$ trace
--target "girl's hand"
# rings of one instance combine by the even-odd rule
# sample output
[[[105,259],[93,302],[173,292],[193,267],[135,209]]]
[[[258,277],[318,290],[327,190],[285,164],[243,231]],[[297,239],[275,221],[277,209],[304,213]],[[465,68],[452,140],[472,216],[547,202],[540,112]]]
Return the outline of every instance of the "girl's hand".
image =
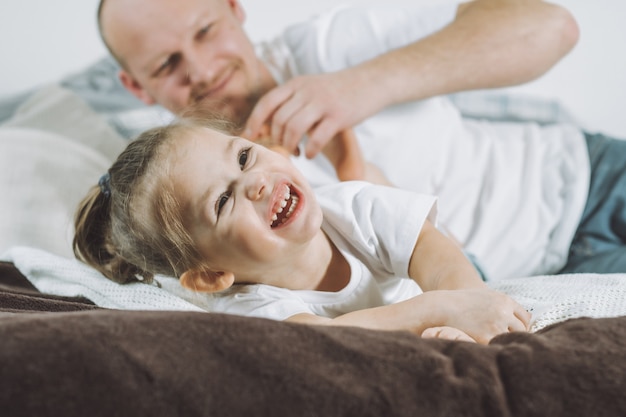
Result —
[[[515,331],[528,331],[531,318],[531,314],[506,294],[485,288],[486,289],[467,289],[440,291],[432,291],[424,294],[428,294],[439,299],[439,308],[433,311],[437,322],[444,326],[449,326],[461,330],[479,343],[486,344],[494,337],[499,334]]]
[[[422,333],[420,337],[427,338],[434,338],[451,340],[460,341],[465,341],[474,343],[477,342],[464,332],[458,329],[452,327],[446,326],[441,326],[437,327],[433,327],[425,329]]]
[[[334,318],[322,317],[307,313],[297,314],[287,319],[287,321],[319,325],[332,325],[355,326],[381,330],[402,330],[409,331],[419,336],[455,338],[459,340],[467,340],[461,333],[479,343],[486,344],[496,335],[512,331],[527,331],[531,314],[505,294],[486,288],[478,289],[438,290],[429,291],[404,301],[393,304],[354,311]]]
[[[346,129],[341,131],[330,141],[325,146],[322,150],[323,154],[327,157],[335,169],[339,181],[360,180],[370,180],[375,183],[390,185],[382,173],[370,164],[366,163],[361,152],[359,143],[352,129]],[[262,127],[258,135],[254,137],[248,137],[248,139],[280,153],[286,156],[290,155],[289,150],[272,139],[270,132],[271,127],[266,123]]]

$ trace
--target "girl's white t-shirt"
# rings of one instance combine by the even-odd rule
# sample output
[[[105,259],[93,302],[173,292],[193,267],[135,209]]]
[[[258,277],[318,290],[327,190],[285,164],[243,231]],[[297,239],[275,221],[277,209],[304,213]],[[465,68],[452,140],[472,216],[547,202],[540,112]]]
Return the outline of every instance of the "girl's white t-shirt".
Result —
[[[494,280],[512,277],[554,273],[564,265],[587,198],[590,171],[588,153],[582,131],[571,125],[542,126],[532,123],[498,123],[465,119],[447,97],[438,97],[389,107],[355,127],[365,158],[375,163],[397,187],[439,197],[439,226],[464,245],[464,249],[476,256],[488,278]],[[279,37],[258,47],[258,54],[268,65],[279,83],[297,75],[335,71],[353,65],[430,34],[454,20],[457,4],[441,6],[389,7],[338,7],[314,20],[290,27]],[[322,155],[310,161],[303,157],[293,159],[315,187],[337,180],[332,167]]]

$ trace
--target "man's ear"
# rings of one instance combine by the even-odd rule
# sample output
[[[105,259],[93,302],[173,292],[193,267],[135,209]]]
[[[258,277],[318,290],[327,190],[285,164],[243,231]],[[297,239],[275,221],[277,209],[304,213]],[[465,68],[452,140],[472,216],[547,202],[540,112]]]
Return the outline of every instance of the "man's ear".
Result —
[[[146,91],[136,79],[129,73],[122,69],[119,71],[118,76],[123,86],[136,97],[144,103],[148,105],[156,104],[156,100],[149,94]]]
[[[198,292],[206,292],[210,293],[222,291],[230,287],[234,284],[235,277],[232,272],[219,272],[207,270],[188,270],[181,275],[179,280],[182,286],[188,289]]]
[[[228,3],[234,15],[242,24],[245,22],[245,18],[246,18],[245,12],[239,0],[228,0]]]

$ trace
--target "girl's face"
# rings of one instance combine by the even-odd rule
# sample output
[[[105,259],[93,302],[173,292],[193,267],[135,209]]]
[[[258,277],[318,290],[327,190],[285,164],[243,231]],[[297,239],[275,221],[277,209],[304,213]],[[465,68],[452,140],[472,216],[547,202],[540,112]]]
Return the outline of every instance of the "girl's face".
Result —
[[[230,137],[209,129],[197,129],[175,140],[171,177],[176,195],[182,206],[185,224],[198,250],[213,270],[234,272],[237,282],[263,283],[281,285],[271,281],[274,272],[288,268],[291,260],[304,252],[317,234],[321,233],[322,213],[311,188],[303,176],[285,156],[242,138]]]

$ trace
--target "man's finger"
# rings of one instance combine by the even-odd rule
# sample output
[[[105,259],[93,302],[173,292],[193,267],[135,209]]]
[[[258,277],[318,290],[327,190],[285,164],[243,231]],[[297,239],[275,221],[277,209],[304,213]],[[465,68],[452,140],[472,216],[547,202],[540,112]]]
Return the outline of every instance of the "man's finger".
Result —
[[[293,94],[292,90],[281,86],[273,89],[263,96],[260,99],[253,109],[246,123],[243,135],[246,137],[257,137],[263,125],[269,122],[274,112]]]

